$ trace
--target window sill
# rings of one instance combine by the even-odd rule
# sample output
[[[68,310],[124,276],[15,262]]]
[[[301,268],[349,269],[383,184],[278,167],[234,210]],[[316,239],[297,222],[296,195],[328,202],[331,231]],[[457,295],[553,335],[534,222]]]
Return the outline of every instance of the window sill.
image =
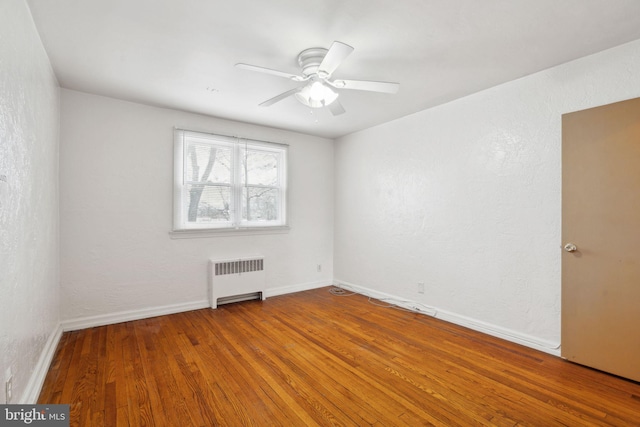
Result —
[[[231,228],[209,229],[194,229],[174,230],[169,232],[170,238],[175,239],[210,238],[215,237],[242,236],[253,235],[284,234],[289,232],[290,228],[289,226],[275,226],[271,227]]]

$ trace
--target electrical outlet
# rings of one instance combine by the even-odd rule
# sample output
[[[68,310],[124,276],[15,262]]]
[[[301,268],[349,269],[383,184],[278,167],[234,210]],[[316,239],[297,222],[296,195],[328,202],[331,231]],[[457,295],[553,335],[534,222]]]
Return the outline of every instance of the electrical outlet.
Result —
[[[5,386],[6,404],[7,404],[11,403],[12,397],[12,376],[10,376],[6,381]]]
[[[425,293],[425,283],[423,282],[418,282],[418,293],[423,294]]]

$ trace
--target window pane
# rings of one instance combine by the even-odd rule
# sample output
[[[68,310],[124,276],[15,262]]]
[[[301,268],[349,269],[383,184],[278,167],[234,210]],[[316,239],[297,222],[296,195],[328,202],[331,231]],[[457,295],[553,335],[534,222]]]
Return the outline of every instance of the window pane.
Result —
[[[273,221],[279,219],[278,189],[274,189],[262,188],[248,187],[243,189],[242,206],[242,219],[245,221]]]
[[[231,183],[231,149],[227,147],[201,143],[188,142],[185,154],[185,181],[224,183]]]
[[[287,172],[287,146],[263,141],[243,140],[233,137],[177,129],[174,135],[175,160],[174,171],[174,230],[223,229],[286,226]]]
[[[185,213],[184,217],[187,218],[187,223],[210,223],[214,226],[216,222],[226,222],[230,221],[230,211],[231,191],[230,187],[222,186],[185,185],[186,195],[183,208]]]
[[[257,185],[274,186],[278,185],[278,170],[280,154],[268,151],[250,150],[242,150],[241,155],[242,179],[242,184]]]

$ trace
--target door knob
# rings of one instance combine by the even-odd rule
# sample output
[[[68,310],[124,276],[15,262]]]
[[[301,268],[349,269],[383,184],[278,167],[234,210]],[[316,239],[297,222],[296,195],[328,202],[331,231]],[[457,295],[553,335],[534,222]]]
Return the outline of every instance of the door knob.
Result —
[[[567,252],[574,252],[577,250],[577,246],[575,244],[571,243],[566,243],[568,244],[564,245],[564,250]]]

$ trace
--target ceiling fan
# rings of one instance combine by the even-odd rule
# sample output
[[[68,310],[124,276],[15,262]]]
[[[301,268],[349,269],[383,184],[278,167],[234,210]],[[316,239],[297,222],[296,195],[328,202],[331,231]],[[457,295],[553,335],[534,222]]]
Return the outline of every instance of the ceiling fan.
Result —
[[[294,96],[301,103],[312,108],[328,107],[333,115],[340,115],[346,111],[337,99],[338,93],[333,89],[347,89],[369,91],[394,94],[399,90],[399,83],[372,81],[335,79],[331,80],[332,74],[339,66],[352,52],[355,48],[335,40],[329,49],[319,48],[312,48],[302,51],[298,56],[298,63],[302,69],[302,74],[298,75],[253,65],[241,63],[236,64],[236,67],[286,78],[305,84],[283,93],[259,104],[264,107],[272,105],[290,96]]]

